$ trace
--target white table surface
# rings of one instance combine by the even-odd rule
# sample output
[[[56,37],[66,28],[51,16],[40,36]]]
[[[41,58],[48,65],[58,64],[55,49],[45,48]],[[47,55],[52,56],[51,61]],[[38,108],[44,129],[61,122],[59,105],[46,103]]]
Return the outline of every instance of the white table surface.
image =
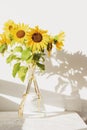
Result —
[[[0,130],[87,130],[87,125],[86,125],[78,114],[73,112],[67,112],[51,113],[47,114],[47,116],[43,118],[31,118],[29,117],[20,119],[17,112],[0,112]]]

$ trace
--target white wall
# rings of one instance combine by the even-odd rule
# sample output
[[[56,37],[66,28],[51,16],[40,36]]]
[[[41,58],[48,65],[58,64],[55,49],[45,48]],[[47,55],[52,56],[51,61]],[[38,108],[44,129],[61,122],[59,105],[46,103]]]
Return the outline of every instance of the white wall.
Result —
[[[83,112],[87,112],[86,108],[87,104],[87,98],[86,94],[87,90],[87,56],[87,37],[86,39],[87,31],[87,4],[86,6],[87,1],[85,0],[36,0],[38,1],[32,0],[0,0],[0,32],[2,32],[2,28],[4,23],[5,22],[9,19],[11,19],[15,21],[16,22],[23,22],[28,24],[31,26],[39,25],[42,29],[46,29],[48,30],[50,34],[56,34],[60,32],[61,31],[65,31],[66,35],[64,50],[65,51],[58,52],[56,57],[55,55],[54,55],[46,63],[46,73],[42,76],[38,76],[39,84],[45,99],[45,103],[49,106],[59,107],[58,106],[58,102],[61,108],[62,107],[66,107],[67,110],[71,109],[82,112],[84,114]],[[22,94],[24,88],[22,87],[15,88],[15,84],[9,86],[9,82],[13,82],[20,83],[23,85],[18,79],[14,79],[11,75],[11,71],[10,66],[5,63],[5,59],[0,56],[0,92],[1,94],[0,101],[2,105],[0,103],[0,110],[5,110],[16,109],[19,107],[15,105],[17,104]],[[10,104],[11,103],[13,104],[13,100],[12,102],[9,103],[9,106],[5,102],[7,95],[10,100],[12,99],[8,96],[11,96],[18,99],[16,99],[16,103],[14,106]],[[46,95],[50,97],[48,101],[46,101],[45,95]],[[20,88],[21,94],[17,94],[19,89]],[[12,90],[12,86],[14,86],[13,89],[15,94],[13,94]],[[51,98],[51,95],[54,95],[54,99]],[[7,86],[6,84],[5,80],[6,82],[7,80]],[[58,65],[58,63],[62,63]],[[72,96],[70,96],[71,94],[72,92]],[[3,94],[4,96],[1,95]],[[60,96],[63,95],[62,97]]]

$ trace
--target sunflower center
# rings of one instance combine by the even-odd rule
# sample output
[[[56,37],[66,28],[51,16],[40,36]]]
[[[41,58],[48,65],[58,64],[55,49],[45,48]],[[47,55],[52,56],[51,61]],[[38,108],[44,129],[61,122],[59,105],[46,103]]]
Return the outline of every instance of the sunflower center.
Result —
[[[13,27],[11,24],[9,27],[9,29],[10,31]]]
[[[17,37],[19,38],[23,38],[25,36],[25,32],[23,30],[19,30],[16,34]]]
[[[42,35],[39,33],[34,33],[32,36],[32,40],[35,42],[41,42],[42,40]]]

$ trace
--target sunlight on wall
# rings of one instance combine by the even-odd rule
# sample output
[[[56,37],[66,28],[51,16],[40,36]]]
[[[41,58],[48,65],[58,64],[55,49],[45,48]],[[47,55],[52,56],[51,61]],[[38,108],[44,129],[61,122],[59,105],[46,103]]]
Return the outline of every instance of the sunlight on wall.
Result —
[[[87,88],[83,87],[80,91],[80,93],[79,91],[81,99],[87,100]]]

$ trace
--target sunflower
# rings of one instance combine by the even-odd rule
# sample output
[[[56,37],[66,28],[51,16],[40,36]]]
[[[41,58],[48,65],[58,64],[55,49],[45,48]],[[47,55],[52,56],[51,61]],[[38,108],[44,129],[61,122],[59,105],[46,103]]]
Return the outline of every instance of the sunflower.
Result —
[[[63,42],[64,42],[65,33],[63,32],[60,33],[54,37],[54,39],[56,46],[58,50],[62,50],[63,45],[64,46]]]
[[[7,39],[5,34],[3,33],[4,34],[0,34],[0,46],[3,44],[8,44],[10,42],[9,39]]]
[[[46,30],[42,30],[38,28],[40,27],[36,26],[34,27],[36,28],[30,28],[30,30],[27,34],[28,40],[28,46],[31,46],[32,47],[32,51],[40,51],[44,50],[47,46],[49,39],[49,35],[48,35]]]
[[[7,33],[10,33],[16,26],[17,25],[13,22],[15,21],[9,20],[4,24],[4,26],[3,30]]]
[[[17,25],[13,22],[15,21],[9,20],[4,24],[4,28],[3,29],[6,36],[11,42],[13,39],[12,31],[16,28]]]
[[[22,24],[18,24],[16,29],[12,31],[12,34],[14,38],[15,42],[24,43],[27,41],[27,35],[26,35],[29,30],[29,26],[24,24],[23,22]]]

